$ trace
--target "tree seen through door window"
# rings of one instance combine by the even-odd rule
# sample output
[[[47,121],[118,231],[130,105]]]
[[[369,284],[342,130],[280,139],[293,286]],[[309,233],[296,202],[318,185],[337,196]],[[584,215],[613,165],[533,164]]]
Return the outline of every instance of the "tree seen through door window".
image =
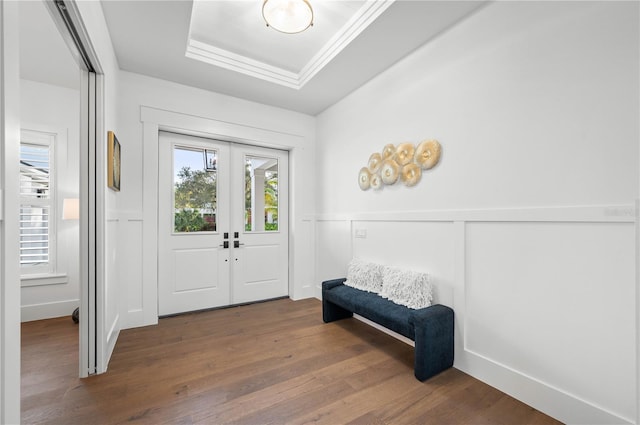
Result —
[[[216,231],[217,185],[217,170],[208,170],[204,167],[207,160],[204,150],[197,150],[175,147],[174,152],[174,232],[189,232]]]

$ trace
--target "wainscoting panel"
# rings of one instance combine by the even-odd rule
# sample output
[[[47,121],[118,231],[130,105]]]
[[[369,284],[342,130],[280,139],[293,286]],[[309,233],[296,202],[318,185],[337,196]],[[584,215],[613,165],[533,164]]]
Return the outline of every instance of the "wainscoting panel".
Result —
[[[321,297],[321,291],[320,283],[325,280],[345,277],[348,263],[352,257],[350,234],[351,234],[351,224],[350,220],[345,220],[338,219],[334,220],[327,220],[317,221],[316,226],[316,251],[316,296]]]
[[[635,407],[635,376],[628,371],[635,371],[635,278],[634,261],[635,241],[633,225],[612,223],[469,223],[466,230],[466,292],[465,349],[492,361],[589,402],[605,406],[619,416],[632,418]]]
[[[397,221],[353,221],[353,256],[373,261],[381,264],[403,268],[416,271],[429,273],[431,282],[434,288],[434,303],[438,303],[453,306],[454,262],[453,222]]]
[[[142,219],[134,217],[123,221],[123,229],[122,227],[123,240],[128,242],[122,244],[121,251],[123,254],[124,268],[126,272],[121,274],[122,281],[124,282],[127,289],[127,296],[125,300],[128,313],[138,312],[142,312],[143,308],[142,285],[139,284],[142,280]]]
[[[120,267],[120,259],[118,255],[118,243],[121,239],[119,233],[121,220],[110,211],[107,216],[105,232],[106,242],[105,250],[106,254],[104,293],[104,320],[102,334],[106,336],[107,347],[105,347],[106,354],[105,359],[109,359],[114,348],[121,326],[120,322],[121,302],[121,294],[115,289],[119,287],[118,282],[124,272]]]
[[[315,291],[316,287],[315,282],[314,257],[315,231],[315,218],[312,216],[306,216],[299,220],[294,222],[294,227],[290,233],[289,276],[289,297],[296,300],[312,297],[316,295]],[[300,285],[293,284],[301,281]]]
[[[456,315],[456,357],[454,366],[566,423],[634,423],[637,408],[636,333],[637,300],[636,295],[636,229],[634,205],[606,205],[585,207],[417,212],[396,214],[382,213],[323,215],[316,218],[316,281],[345,274],[349,259],[355,257],[430,273],[436,290],[435,301],[453,307]]]
[[[121,222],[121,240],[120,251],[122,254],[122,266],[125,271],[121,273],[121,279],[124,284],[120,288],[126,288],[126,293],[122,300],[125,310],[127,320],[123,327],[131,327],[143,325],[144,321],[143,313],[144,307],[143,288],[141,284],[142,280],[142,240],[143,224],[141,214],[128,214]]]

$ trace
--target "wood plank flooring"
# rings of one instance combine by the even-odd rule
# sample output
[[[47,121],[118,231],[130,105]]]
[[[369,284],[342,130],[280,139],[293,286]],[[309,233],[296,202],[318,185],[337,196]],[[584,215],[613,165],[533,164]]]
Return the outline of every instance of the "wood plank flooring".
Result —
[[[323,324],[321,317],[321,303],[314,299],[296,301],[282,300],[161,319],[159,325],[122,331],[106,374],[81,380],[77,378],[78,362],[77,326],[68,317],[22,324],[22,421],[26,424],[114,424],[131,422],[145,424],[305,424],[557,424],[555,420],[479,381],[453,368],[423,383],[413,377],[413,348],[355,319]]]

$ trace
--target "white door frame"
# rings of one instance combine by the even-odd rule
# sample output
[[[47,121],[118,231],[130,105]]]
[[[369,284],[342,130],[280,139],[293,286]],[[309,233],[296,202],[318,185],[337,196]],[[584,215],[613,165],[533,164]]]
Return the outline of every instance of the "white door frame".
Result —
[[[74,0],[65,0],[63,9],[55,2],[45,2],[50,14],[60,33],[81,70],[80,95],[80,249],[80,287],[79,376],[84,377],[106,371],[109,356],[104,327],[105,274],[104,261],[105,227],[105,216],[106,204],[104,187],[106,183],[104,143],[106,132],[104,128],[104,79],[99,59],[83,22],[82,17]]]
[[[164,131],[278,149],[290,151],[289,162],[295,150],[304,145],[304,136],[248,126],[144,106],[141,106],[141,119],[143,126],[143,247],[157,247],[158,241],[157,233],[158,225],[158,159],[159,131]],[[142,264],[144,317],[139,319],[139,323],[147,325],[157,323],[158,319],[157,260],[157,249],[144,249]],[[290,188],[289,199],[289,227],[289,295],[295,294],[292,277],[293,273],[292,236],[292,216],[291,212],[292,196]]]
[[[19,196],[18,192],[20,123],[19,64],[19,14],[17,2],[9,2],[2,0],[0,6],[0,171],[0,247],[0,423],[20,423],[20,277],[18,253],[19,239],[19,216],[18,212]]]
[[[0,0],[0,166],[0,281],[0,423],[20,423],[20,274],[18,256],[19,237],[18,228],[18,167],[20,131],[19,17],[18,2]],[[104,269],[99,267],[104,239],[100,229],[103,225],[104,197],[100,192],[96,193],[96,201],[93,209],[89,210],[87,189],[81,189],[81,196],[83,200],[82,212],[85,222],[94,220],[96,227],[94,245],[97,251],[93,264],[83,264],[86,269],[96,269],[96,285],[101,285]],[[102,111],[103,100],[101,79],[98,75],[94,101],[96,119],[84,134],[86,143],[96,143],[96,137],[103,132],[104,115]],[[95,59],[94,66],[98,66],[97,57],[91,48],[91,44],[73,0],[66,0],[65,5],[71,8],[82,39]],[[107,359],[97,357],[92,362],[87,355],[81,359],[87,363],[79,368],[81,376],[101,371]],[[104,157],[101,149],[97,149],[95,159],[97,165],[96,185],[103,186],[104,178],[100,173]],[[85,326],[80,346],[89,346],[87,339],[96,338],[96,327]],[[81,287],[85,294],[89,291],[89,282],[84,280]],[[84,238],[90,239],[86,230]],[[87,217],[90,212],[97,215]],[[85,163],[86,170],[92,169]],[[100,350],[100,344],[93,344]],[[86,300],[85,312],[89,304]],[[85,93],[88,97],[88,84]],[[100,324],[100,317],[95,320]],[[83,261],[91,261],[83,257]]]

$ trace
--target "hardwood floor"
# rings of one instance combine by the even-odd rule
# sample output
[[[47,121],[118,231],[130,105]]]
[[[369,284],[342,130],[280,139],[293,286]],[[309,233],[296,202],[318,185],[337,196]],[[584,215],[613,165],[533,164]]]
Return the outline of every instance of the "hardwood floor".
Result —
[[[23,323],[22,329],[22,423],[83,424],[112,424],[130,422],[155,424],[228,423],[251,424],[310,423],[333,424],[550,424],[559,422],[453,368],[423,383],[413,377],[413,348],[354,319],[326,324],[322,323],[320,302],[314,299],[295,301],[283,300],[161,319],[159,325],[122,331],[107,373],[81,380],[77,378],[78,360],[77,326],[69,318]]]

